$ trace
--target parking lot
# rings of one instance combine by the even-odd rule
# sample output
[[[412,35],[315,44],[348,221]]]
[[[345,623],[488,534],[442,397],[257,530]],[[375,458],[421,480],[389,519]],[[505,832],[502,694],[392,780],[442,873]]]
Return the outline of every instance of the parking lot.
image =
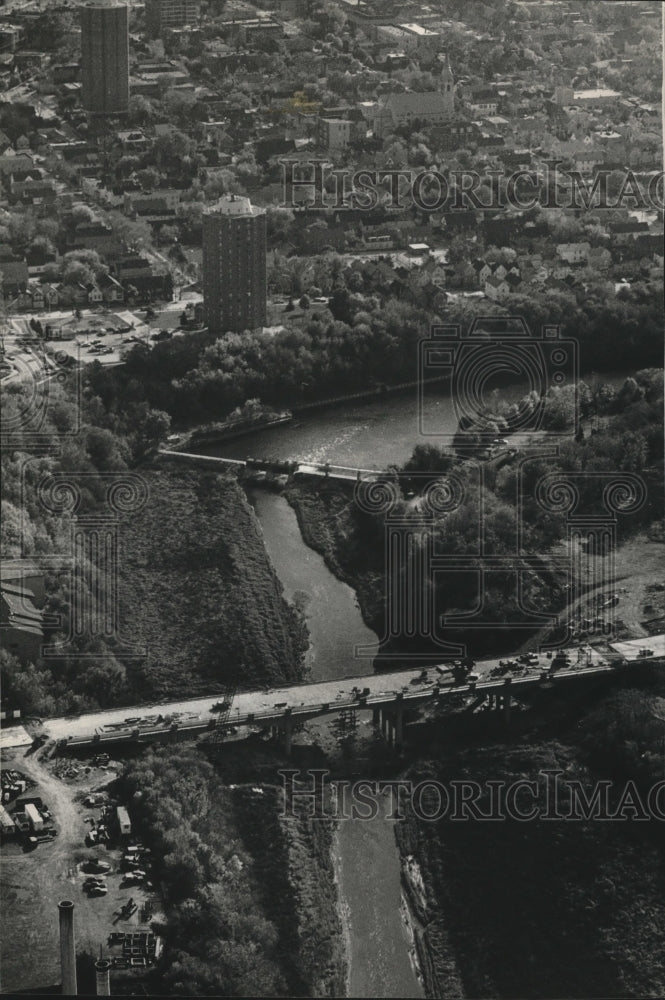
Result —
[[[142,882],[126,878],[131,869],[122,861],[128,845],[102,844],[85,846],[94,820],[96,828],[103,819],[103,805],[90,806],[83,803],[89,793],[112,780],[115,775],[114,767],[81,767],[79,774],[70,779],[55,777],[53,766],[20,749],[3,755],[3,767],[12,768],[27,776],[35,783],[33,791],[48,803],[58,834],[53,840],[25,853],[18,843],[3,843],[0,887],[3,903],[0,925],[2,937],[2,993],[50,986],[60,982],[60,971],[57,904],[61,899],[70,899],[75,903],[74,917],[77,951],[99,956],[100,945],[105,956],[114,958],[114,969],[143,969],[159,950],[159,941],[145,937],[125,939],[125,935],[149,935],[151,920],[160,918],[160,905],[148,878]],[[91,892],[86,886],[86,879],[100,877],[107,887],[104,893]],[[108,871],[92,871],[95,862]]]

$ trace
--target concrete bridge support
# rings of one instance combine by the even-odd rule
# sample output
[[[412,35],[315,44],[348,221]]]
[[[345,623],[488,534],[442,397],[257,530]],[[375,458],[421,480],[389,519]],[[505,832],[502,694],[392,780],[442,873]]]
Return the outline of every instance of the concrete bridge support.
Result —
[[[505,687],[503,695],[503,717],[505,725],[509,727],[511,719],[511,690],[512,678],[506,677],[504,682]]]
[[[404,740],[404,732],[403,707],[398,706],[395,714],[394,735],[394,744],[396,748],[402,747]]]
[[[282,735],[284,753],[288,756],[291,754],[292,746],[293,725],[293,721],[289,713],[284,718],[283,724],[281,729]]]

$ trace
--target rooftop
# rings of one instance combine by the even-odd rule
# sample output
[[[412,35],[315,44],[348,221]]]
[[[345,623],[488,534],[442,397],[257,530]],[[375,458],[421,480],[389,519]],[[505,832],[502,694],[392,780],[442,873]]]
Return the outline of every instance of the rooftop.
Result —
[[[233,195],[223,195],[216,203],[206,210],[206,214],[221,214],[229,216],[257,216],[263,214],[263,209],[252,205],[249,198],[237,196]]]

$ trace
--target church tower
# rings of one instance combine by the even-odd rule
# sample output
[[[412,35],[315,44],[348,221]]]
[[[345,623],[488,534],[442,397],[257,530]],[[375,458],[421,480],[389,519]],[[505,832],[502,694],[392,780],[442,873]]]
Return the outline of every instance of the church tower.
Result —
[[[440,92],[444,97],[447,113],[449,118],[453,118],[455,113],[454,107],[455,99],[455,84],[448,54],[446,54],[444,60],[441,76]]]

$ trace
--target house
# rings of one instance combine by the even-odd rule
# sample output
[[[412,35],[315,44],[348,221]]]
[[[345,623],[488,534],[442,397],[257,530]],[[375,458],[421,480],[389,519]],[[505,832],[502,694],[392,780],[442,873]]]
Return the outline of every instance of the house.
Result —
[[[97,221],[88,223],[81,223],[76,226],[70,241],[69,249],[89,249],[98,251],[103,255],[117,253],[121,245],[111,225]]]
[[[626,222],[610,223],[609,227],[610,237],[612,242],[617,245],[625,245],[649,233],[649,227],[647,221],[639,222],[636,220],[631,220]]]
[[[560,244],[557,245],[557,255],[559,259],[569,264],[582,264],[587,263],[591,249],[589,242],[584,241],[585,242]]]
[[[80,69],[79,63],[68,63],[52,66],[51,70],[54,84],[58,85],[62,84],[75,82],[79,79]]]
[[[484,89],[473,92],[467,102],[469,107],[475,114],[479,114],[485,116],[492,115],[496,115],[499,103],[497,94],[491,90]]]
[[[500,279],[492,275],[485,282],[483,288],[484,294],[493,301],[500,302],[507,298],[510,293],[510,284],[504,279]]]
[[[68,307],[81,306],[87,304],[88,295],[88,291],[85,286],[79,283],[75,284],[71,284],[62,282],[57,287],[59,305]]]
[[[453,150],[466,147],[476,137],[479,131],[478,127],[474,123],[462,118],[457,117],[440,125],[435,126],[432,130],[433,135],[440,143],[443,150]]]
[[[98,280],[98,284],[105,302],[112,303],[123,302],[125,297],[123,288],[119,281],[111,275],[103,275]]]
[[[92,305],[97,305],[103,301],[103,293],[96,283],[91,283],[86,286],[88,303]]]
[[[500,160],[506,171],[513,172],[530,170],[532,165],[532,155],[530,150],[526,149],[513,150],[507,149],[502,149],[498,155]]]
[[[476,275],[478,287],[483,287],[485,283],[492,275],[492,269],[490,265],[481,259],[477,259],[472,262],[471,267],[472,266]]]
[[[0,177],[5,188],[9,189],[12,175],[23,172],[27,175],[38,169],[32,156],[25,153],[18,153],[14,154],[7,150],[4,155],[0,155]]]
[[[128,255],[118,259],[114,266],[114,276],[123,288],[126,297],[132,301],[149,302],[155,299],[162,299],[171,300],[173,293],[173,283],[171,275],[167,268],[159,268],[151,264],[149,260],[138,255]]]

